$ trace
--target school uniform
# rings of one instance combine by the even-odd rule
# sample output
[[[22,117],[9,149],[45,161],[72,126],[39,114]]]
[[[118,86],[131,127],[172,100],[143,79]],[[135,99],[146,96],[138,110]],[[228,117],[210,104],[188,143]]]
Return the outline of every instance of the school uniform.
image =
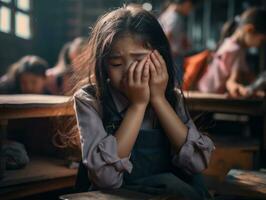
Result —
[[[109,93],[106,98],[105,105],[101,105],[97,102],[91,86],[85,86],[74,94],[74,106],[80,135],[82,155],[82,160],[87,170],[88,176],[91,182],[91,189],[114,188],[124,188],[152,194],[169,194],[189,197],[192,199],[202,199],[208,196],[207,190],[204,186],[200,172],[207,167],[214,144],[206,135],[203,135],[198,131],[193,122],[186,114],[182,101],[179,102],[175,109],[178,115],[188,128],[188,133],[186,141],[178,151],[173,149],[167,137],[162,128],[155,126],[156,116],[152,108],[149,106],[146,112],[135,144],[129,157],[119,158],[117,151],[117,142],[114,134],[121,122],[129,104],[126,98],[120,93],[108,85]]]

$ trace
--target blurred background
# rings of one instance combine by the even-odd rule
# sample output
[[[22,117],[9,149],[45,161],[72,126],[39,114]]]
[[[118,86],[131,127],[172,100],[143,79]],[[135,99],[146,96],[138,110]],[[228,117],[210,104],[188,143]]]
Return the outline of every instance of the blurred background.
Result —
[[[100,15],[114,8],[121,6],[125,3],[139,3],[151,10],[157,17],[164,7],[166,1],[160,0],[103,0],[47,0],[43,1],[31,0],[0,0],[0,75],[4,74],[10,64],[16,61],[23,56],[29,54],[34,54],[46,59],[51,67],[55,65],[60,50],[65,43],[79,36],[89,36],[91,28]],[[186,23],[187,28],[187,32],[191,40],[193,51],[199,51],[206,48],[215,49],[221,28],[224,22],[238,14],[249,7],[256,5],[266,5],[266,1],[260,0],[203,0],[189,16]],[[263,67],[263,64],[258,65]]]

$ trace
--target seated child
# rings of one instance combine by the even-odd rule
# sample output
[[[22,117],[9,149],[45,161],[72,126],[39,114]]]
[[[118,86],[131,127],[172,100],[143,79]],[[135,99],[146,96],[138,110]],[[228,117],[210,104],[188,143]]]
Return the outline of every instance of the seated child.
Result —
[[[23,57],[18,61],[12,65],[10,67],[8,71],[5,75],[0,78],[0,93],[3,94],[30,94],[28,93],[35,94],[49,94],[45,87],[46,79],[45,71],[46,71],[48,67],[48,63],[40,57],[33,55],[29,55]]]
[[[79,69],[88,71],[78,78],[82,81],[87,80],[86,84],[78,85],[74,98],[74,105],[78,130],[68,135],[68,142],[74,142],[76,137],[80,139],[83,164],[85,168],[83,178],[87,177],[87,180],[81,179],[76,180],[80,185],[84,185],[86,191],[93,189],[112,189],[121,188],[158,195],[162,194],[173,195],[188,199],[203,199],[210,198],[200,172],[207,168],[214,145],[210,138],[198,130],[189,115],[184,103],[182,92],[176,84],[176,73],[168,40],[156,18],[151,13],[140,8],[131,6],[119,8],[108,13],[99,19],[93,30]],[[90,81],[93,73],[94,80]]]
[[[75,69],[74,61],[78,56],[82,50],[84,45],[86,42],[86,38],[81,37],[77,37],[72,41],[66,43],[62,48],[59,55],[58,60],[55,66],[51,68],[46,71],[47,79],[47,87],[48,87],[52,94],[66,94],[69,90],[71,86],[69,85],[71,84],[70,77]]]
[[[198,89],[203,92],[218,93],[224,93],[228,92],[231,97],[247,97],[256,92],[255,87],[250,88],[245,86],[244,83],[250,84],[254,78],[247,64],[246,57],[246,50],[251,47],[258,47],[266,40],[266,10],[262,8],[250,8],[243,13],[240,18],[237,18],[227,25],[227,32],[232,34],[232,35],[225,33],[226,38],[221,43],[213,57],[213,61],[209,64],[205,73],[198,82]]]

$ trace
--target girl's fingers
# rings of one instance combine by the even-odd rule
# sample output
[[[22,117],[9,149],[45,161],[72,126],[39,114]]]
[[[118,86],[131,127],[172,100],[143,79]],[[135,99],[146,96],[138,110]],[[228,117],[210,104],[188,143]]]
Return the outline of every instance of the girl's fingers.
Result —
[[[149,63],[149,67],[151,79],[155,79],[156,75],[157,77],[157,72],[154,64],[152,63],[154,62],[148,61]]]
[[[149,66],[150,62],[147,61],[144,66],[142,76],[142,82],[146,82],[144,83],[148,82],[149,78]]]
[[[167,71],[165,60],[163,58],[157,50],[153,51],[155,52],[155,55],[160,63],[161,63],[162,69],[162,70],[166,70]]]
[[[138,83],[142,82],[141,81],[142,74],[144,66],[147,60],[147,57],[146,57],[140,61],[135,68],[134,73],[134,81]]]
[[[152,52],[150,57],[151,57],[152,62],[153,62],[158,75],[161,75],[162,73],[162,69],[161,64],[155,55],[155,54],[156,53]]]
[[[134,62],[129,66],[128,71],[128,75],[127,73],[128,78],[128,82],[130,85],[134,84],[134,72],[138,62],[136,61]]]

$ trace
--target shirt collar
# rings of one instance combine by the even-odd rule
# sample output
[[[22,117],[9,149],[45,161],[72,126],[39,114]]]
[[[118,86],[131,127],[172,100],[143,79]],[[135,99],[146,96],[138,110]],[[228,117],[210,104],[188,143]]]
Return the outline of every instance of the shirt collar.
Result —
[[[116,89],[109,83],[108,82],[108,87],[110,92],[115,105],[118,112],[121,113],[126,110],[127,106],[128,108],[129,103],[128,99],[120,92]]]

